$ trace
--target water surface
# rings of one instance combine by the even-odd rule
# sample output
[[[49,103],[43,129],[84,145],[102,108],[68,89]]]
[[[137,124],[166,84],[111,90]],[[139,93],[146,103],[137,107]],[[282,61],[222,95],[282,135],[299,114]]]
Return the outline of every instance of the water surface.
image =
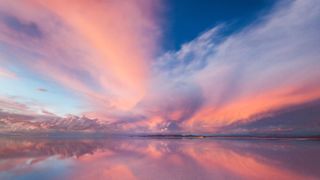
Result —
[[[42,139],[0,138],[0,179],[107,179],[151,179],[160,180],[181,179],[185,180],[192,179],[312,179],[320,179],[320,141],[273,140],[248,140],[198,139],[161,139],[139,138],[109,138],[96,140],[90,139]]]

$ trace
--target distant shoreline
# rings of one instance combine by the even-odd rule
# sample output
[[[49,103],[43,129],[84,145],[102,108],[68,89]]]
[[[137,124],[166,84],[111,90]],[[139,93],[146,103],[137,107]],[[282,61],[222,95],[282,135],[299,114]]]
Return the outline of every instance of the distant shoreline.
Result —
[[[216,135],[196,134],[118,134],[96,133],[0,133],[0,138],[6,138],[4,137],[13,138],[39,138],[60,139],[58,138],[65,139],[92,139],[115,138],[137,138],[160,139],[223,139],[228,140],[226,139],[235,140],[307,140],[320,141],[320,135],[267,135],[263,134],[251,135],[240,135],[236,134],[222,135],[224,134],[219,135],[215,134]]]

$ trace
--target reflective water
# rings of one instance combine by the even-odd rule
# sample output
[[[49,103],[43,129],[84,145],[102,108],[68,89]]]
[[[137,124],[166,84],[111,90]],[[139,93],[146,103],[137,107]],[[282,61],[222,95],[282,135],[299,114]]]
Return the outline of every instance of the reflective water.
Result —
[[[178,179],[186,180],[191,179],[311,179],[320,179],[320,142],[316,141],[263,140],[228,140],[206,139],[162,139],[112,138],[100,140],[82,140],[78,139],[68,140],[24,139],[0,138],[0,179],[91,179],[159,179],[163,180]]]

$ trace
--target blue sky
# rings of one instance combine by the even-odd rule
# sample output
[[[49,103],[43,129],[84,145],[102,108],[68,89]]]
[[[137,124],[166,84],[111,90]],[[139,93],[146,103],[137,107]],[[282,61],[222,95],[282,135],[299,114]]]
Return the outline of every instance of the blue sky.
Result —
[[[164,34],[165,40],[164,47],[165,49],[176,50],[180,48],[182,44],[190,41],[194,39],[204,32],[220,24],[227,24],[228,26],[223,33],[225,35],[230,35],[230,33],[236,33],[251,23],[258,20],[270,11],[277,1],[273,0],[243,0],[239,1],[235,0],[227,0],[223,1],[217,0],[203,0],[199,1],[189,0],[166,0],[165,2],[167,6],[165,10],[165,25]]]

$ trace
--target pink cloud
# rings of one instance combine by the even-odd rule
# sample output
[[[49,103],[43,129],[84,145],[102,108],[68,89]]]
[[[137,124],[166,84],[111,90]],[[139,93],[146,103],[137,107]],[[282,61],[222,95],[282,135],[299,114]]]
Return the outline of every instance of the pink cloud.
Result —
[[[156,42],[160,34],[156,19],[157,15],[155,9],[161,5],[157,2],[137,1],[64,1],[38,1],[34,0],[27,3],[12,1],[4,3],[0,6],[5,15],[18,23],[20,27],[12,27],[1,23],[2,30],[0,38],[18,50],[18,55],[23,59],[19,64],[24,64],[35,71],[48,77],[86,97],[92,105],[102,109],[113,106],[122,109],[130,109],[144,96],[150,75],[150,63],[157,49]],[[24,27],[41,32],[42,36],[36,39],[18,28]],[[37,53],[36,57],[30,54]]]

